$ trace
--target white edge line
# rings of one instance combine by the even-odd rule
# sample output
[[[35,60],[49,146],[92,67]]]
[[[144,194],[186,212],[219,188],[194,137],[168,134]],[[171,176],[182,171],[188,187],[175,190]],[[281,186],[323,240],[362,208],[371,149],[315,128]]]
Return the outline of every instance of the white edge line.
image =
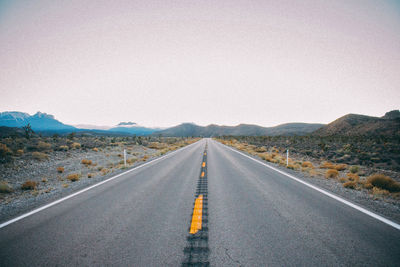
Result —
[[[317,187],[298,178],[278,169],[256,159],[249,156],[230,147],[221,143],[220,144],[222,145],[237,153],[238,153],[256,162],[269,168],[290,178],[311,188],[338,201],[355,209],[380,221],[397,229],[398,230],[400,230],[400,225],[394,222],[379,215],[368,210],[342,198],[322,189]]]
[[[81,190],[72,194],[45,205],[12,219],[1,224],[0,225],[0,229],[8,225],[39,212],[62,202],[75,196],[85,192],[117,178],[128,173],[160,160],[170,156],[195,144],[202,140],[200,140],[193,143],[163,156],[152,160],[143,164],[116,175],[105,180],[88,187]]]

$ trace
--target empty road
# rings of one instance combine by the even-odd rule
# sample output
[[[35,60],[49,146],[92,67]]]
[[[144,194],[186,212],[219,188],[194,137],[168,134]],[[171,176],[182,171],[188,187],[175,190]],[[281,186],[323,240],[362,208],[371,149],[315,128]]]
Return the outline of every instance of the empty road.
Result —
[[[135,169],[112,180],[27,217],[0,228],[0,266],[68,266],[72,265],[87,266],[113,265],[118,266],[174,266],[204,264],[214,266],[370,266],[400,266],[400,231],[380,221],[265,166],[210,139],[202,140],[140,168]]]

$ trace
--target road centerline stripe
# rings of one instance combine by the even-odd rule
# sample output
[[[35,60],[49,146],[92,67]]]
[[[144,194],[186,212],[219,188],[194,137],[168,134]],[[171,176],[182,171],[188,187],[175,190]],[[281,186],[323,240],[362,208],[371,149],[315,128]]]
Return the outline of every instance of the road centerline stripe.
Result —
[[[206,166],[207,154],[207,141],[206,144],[200,170],[200,174],[197,183],[194,206],[189,231],[187,238],[187,244],[184,249],[184,258],[181,266],[209,266],[208,256],[209,258],[208,237],[208,201],[207,170]]]

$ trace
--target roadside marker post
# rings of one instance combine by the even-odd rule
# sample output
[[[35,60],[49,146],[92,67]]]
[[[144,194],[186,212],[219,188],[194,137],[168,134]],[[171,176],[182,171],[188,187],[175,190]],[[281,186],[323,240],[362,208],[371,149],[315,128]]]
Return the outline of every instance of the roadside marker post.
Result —
[[[289,159],[289,149],[287,149],[286,157],[287,156],[286,164],[288,167]]]
[[[124,154],[123,152],[124,156],[124,165],[126,168],[126,149],[124,149]]]

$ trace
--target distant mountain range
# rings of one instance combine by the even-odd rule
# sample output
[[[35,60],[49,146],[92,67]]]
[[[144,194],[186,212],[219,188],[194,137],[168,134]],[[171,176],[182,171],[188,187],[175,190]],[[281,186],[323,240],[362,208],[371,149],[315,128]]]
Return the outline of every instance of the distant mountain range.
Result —
[[[344,135],[344,136],[373,135],[400,136],[400,110],[394,110],[387,113],[382,117],[376,117],[354,114],[348,114],[326,125],[322,124],[296,123],[291,123],[283,124],[273,127],[264,127],[256,125],[246,124],[242,124],[235,126],[221,126],[213,124],[206,126],[200,126],[193,123],[185,123],[165,129],[144,127],[132,122],[122,122],[115,126],[76,125],[74,126],[64,124],[51,115],[45,113],[39,112],[33,115],[21,112],[0,112],[0,137],[4,135],[28,124],[29,123],[34,131],[40,132],[57,133],[82,132],[103,134],[134,135],[153,135],[182,137],[193,136],[212,137],[226,135],[263,136],[275,136],[282,135],[287,136],[311,134],[317,136]],[[5,127],[18,127],[13,130]]]
[[[66,125],[55,119],[53,115],[45,114],[47,113],[38,112],[32,116],[27,113],[19,112],[0,112],[0,126],[15,127],[23,127],[29,123],[34,131],[44,131],[48,130],[61,131],[69,130],[72,131],[76,129],[76,128],[70,125]]]
[[[109,133],[128,134],[147,135],[159,130],[159,128],[149,128],[137,125],[136,123],[130,122],[120,122],[117,126],[111,127],[104,126],[82,125],[73,126],[64,124],[60,121],[56,120],[54,116],[45,113],[39,112],[33,115],[26,113],[14,111],[10,112],[0,112],[0,126],[13,127],[23,127],[29,123],[34,131],[41,132],[52,132],[56,133],[77,132],[85,132],[100,133],[104,134]]]
[[[192,123],[184,123],[177,126],[156,132],[154,134],[165,136],[197,136],[210,137],[226,135],[237,135],[260,136],[265,135],[269,136],[284,135],[290,136],[291,135],[305,135],[311,133],[325,125],[321,124],[295,123],[289,123],[280,125],[273,127],[263,127],[256,125],[245,124],[241,124],[236,126],[219,126],[213,124],[205,127],[196,125]]]

